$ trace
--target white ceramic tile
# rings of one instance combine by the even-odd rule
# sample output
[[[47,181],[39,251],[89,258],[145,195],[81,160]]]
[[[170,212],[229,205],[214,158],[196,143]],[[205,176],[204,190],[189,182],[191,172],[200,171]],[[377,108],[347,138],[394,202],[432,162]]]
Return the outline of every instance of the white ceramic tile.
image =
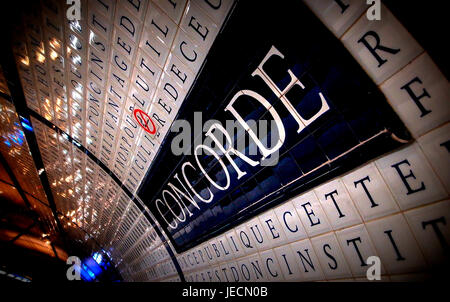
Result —
[[[303,239],[307,237],[305,230],[301,221],[291,201],[289,201],[273,209],[283,230],[286,236],[286,242],[292,242],[298,240]]]
[[[143,30],[149,30],[153,32],[157,38],[158,38],[165,44],[167,48],[170,48],[176,33],[177,29],[177,25],[157,6],[152,3],[149,6],[148,12],[145,19],[145,23],[146,29]]]
[[[116,28],[120,29],[125,35],[135,43],[137,43],[139,39],[142,29],[143,24],[136,15],[132,14],[127,10],[121,9],[120,4],[117,11],[116,11],[114,24]],[[125,3],[129,1],[119,1],[119,3]]]
[[[249,230],[246,225],[241,225],[235,228],[237,239],[241,245],[246,254],[249,255],[258,251],[254,238]]]
[[[258,253],[257,253],[247,257],[248,260],[250,264],[249,268],[252,282],[264,282],[268,281],[268,274],[266,270],[266,268],[263,262]],[[243,271],[240,272],[243,273]]]
[[[429,160],[434,170],[438,175],[440,179],[445,186],[448,192],[450,192],[450,169],[447,167],[450,167],[450,124],[447,124],[426,134],[418,139],[418,142],[428,160]]]
[[[122,33],[124,32],[115,28],[113,31],[113,47],[116,49],[126,57],[128,61],[133,61],[135,57],[137,51],[138,49],[137,44]]]
[[[310,237],[330,231],[331,227],[318,199],[313,190],[308,192],[294,198],[292,202],[296,210],[307,233]]]
[[[162,68],[165,64],[167,57],[169,53],[169,49],[158,39],[154,37],[156,36],[150,31],[144,31],[141,38],[139,47],[159,66]]]
[[[157,128],[157,132],[155,135],[156,139],[160,142],[164,141],[165,136],[169,130],[172,124],[173,120],[166,115],[165,112],[162,111],[160,107],[156,106],[152,103],[149,114],[152,119],[154,122]]]
[[[108,19],[104,17],[105,16],[94,11],[89,11],[88,18],[88,24],[91,29],[96,33],[102,36],[103,36],[104,39],[109,40],[113,26],[113,25]]]
[[[284,280],[283,275],[276,256],[273,250],[271,249],[264,251],[259,253],[262,263],[265,267],[265,269],[267,273],[267,281],[275,282],[279,282]]]
[[[242,278],[241,274],[239,272],[239,266],[237,262],[232,261],[227,263],[228,271],[227,271],[229,279],[232,281],[230,282],[239,282]]]
[[[237,268],[241,277],[240,282],[249,282],[252,280],[251,267],[250,262],[248,256],[247,257],[241,258],[237,261],[238,266]]]
[[[411,231],[402,214],[398,214],[388,217],[372,221],[366,224],[366,227],[377,250],[380,256],[381,261],[386,269],[387,272],[392,274],[419,271],[425,269],[425,263],[421,252]]]
[[[340,244],[342,250],[354,276],[366,276],[366,273],[369,266],[366,262],[368,257],[373,256],[378,256],[374,247],[369,237],[369,235],[364,225],[363,224],[344,229],[336,232],[336,235]],[[382,269],[381,273],[384,273],[383,265],[381,262]]]
[[[210,282],[207,274],[207,270],[203,270],[198,272],[199,277],[199,281],[202,282]]]
[[[147,81],[151,84],[155,86],[157,85],[160,77],[162,73],[162,69],[152,60],[151,60],[149,56],[141,50],[139,50],[136,58],[135,65],[141,72],[146,80]]]
[[[179,30],[173,42],[171,50],[174,55],[186,66],[194,73],[197,73],[200,69],[207,54],[207,51],[200,48],[198,44],[187,35],[183,30]]]
[[[95,1],[90,0],[92,1],[87,1],[89,6],[88,9],[89,11],[94,10],[102,14],[108,19],[112,19],[115,9],[115,7],[116,1],[112,0],[93,0]]]
[[[223,255],[224,260],[227,261],[234,259],[234,255],[230,245],[225,235],[224,235],[217,238],[217,243]]]
[[[449,120],[450,114],[450,87],[448,81],[431,59],[427,53],[424,53],[380,86],[381,89],[396,112],[415,137],[417,137]]]
[[[343,43],[369,75],[378,85],[403,67],[423,51],[420,46],[409,33],[384,5],[381,3],[381,21],[371,21],[364,17],[360,18],[341,38]],[[378,49],[382,46],[384,48]]]
[[[187,252],[185,256],[186,262],[188,265],[188,270],[194,270],[198,267],[199,263],[197,263],[195,259],[193,254],[191,252]]]
[[[239,239],[233,229],[225,234],[226,239],[227,238],[230,245],[230,247],[233,253],[235,258],[237,258],[245,256],[246,254],[243,247],[242,246]]]
[[[153,0],[153,2],[157,4],[176,24],[178,24],[180,20],[186,4],[186,0],[171,0],[173,1],[165,0]]]
[[[206,243],[202,245],[203,256],[204,256],[206,261],[208,261],[210,266],[216,264],[216,259],[214,256],[214,251],[213,251],[211,246],[210,246],[209,242]]]
[[[214,40],[217,35],[219,28],[206,14],[196,3],[196,1],[188,1],[187,5],[180,24],[180,28],[186,32],[192,40],[196,41],[197,45],[203,50],[207,52],[211,46]]]
[[[340,179],[337,179],[320,186],[314,190],[326,214],[334,229],[338,229],[362,222],[361,218],[354,205],[345,187]]]
[[[220,1],[196,1],[195,3],[211,18],[214,23],[218,25],[219,29],[223,23],[234,1],[235,0],[224,0]]]
[[[324,278],[323,272],[317,256],[311,243],[309,239],[299,241],[289,244],[296,258],[297,265],[298,265],[302,275],[302,280],[306,281],[323,280]]]
[[[386,184],[382,178],[378,170],[374,164],[370,163],[342,177],[342,180],[346,187],[354,203],[365,221],[400,211],[396,203]]]
[[[152,106],[160,107],[158,108],[167,115],[169,119],[174,120],[178,112],[179,107],[174,103],[169,100],[165,99],[163,94],[161,94],[159,90],[155,95]]]
[[[169,54],[164,70],[183,90],[188,91],[192,85],[195,79],[195,74],[189,69],[173,54]]]
[[[163,99],[167,99],[169,101],[176,103],[178,107],[181,105],[185,98],[188,92],[184,90],[179,87],[172,78],[170,75],[164,72],[161,77],[159,82],[157,91],[158,91],[165,96]],[[161,97],[160,94],[159,97]]]
[[[405,212],[405,216],[416,238],[418,243],[424,254],[426,262],[432,265],[440,266],[444,261],[448,261],[448,254],[446,255],[445,248],[447,251],[450,240],[450,200],[440,202]]]
[[[111,63],[110,72],[114,69],[120,73],[121,73],[127,78],[124,78],[118,79],[110,76],[110,81],[115,80],[111,82],[117,83],[125,92],[127,90],[123,87],[127,87],[128,83],[130,82],[126,79],[132,76],[131,75],[131,74],[133,67],[132,63],[121,53],[119,52],[114,48],[113,48],[111,56]]]
[[[352,276],[350,269],[344,256],[334,233],[329,233],[324,235],[318,236],[311,239],[311,242],[316,252],[322,268],[325,275],[327,279],[347,278],[351,278]]]
[[[269,240],[264,228],[263,227],[257,216],[246,223],[247,229],[249,232],[248,236],[249,235],[253,240],[257,249],[260,251],[262,251],[272,247],[271,243]]]
[[[376,164],[394,196],[398,202],[401,209],[407,209],[434,201],[445,198],[447,195],[442,185],[432,170],[417,143],[413,144],[376,161]]]
[[[274,210],[270,210],[265,212],[258,217],[265,231],[269,241],[271,247],[279,246],[287,242],[287,238],[284,231]],[[292,213],[297,214],[291,205],[292,209]]]
[[[344,1],[322,0],[305,0],[305,2],[316,15],[336,37],[340,38],[349,27],[367,10],[368,6],[365,1],[355,0]]]
[[[128,99],[130,99],[135,103],[137,107],[141,108],[144,112],[148,112],[151,102],[151,101],[156,89],[155,87],[149,85],[147,86],[144,85],[143,87],[148,88],[148,91],[143,90],[140,85],[131,85],[129,89],[129,94]],[[140,74],[136,73],[136,82],[142,83],[141,82],[140,78],[139,80]]]
[[[216,266],[211,269],[213,276],[213,281],[211,282],[223,282],[220,269],[220,266]]]
[[[90,30],[89,33],[89,46],[94,48],[101,53],[103,53],[106,55],[110,53],[110,44],[105,38],[100,35],[96,34],[94,31]]]
[[[119,5],[118,9],[119,11],[122,7],[123,8],[127,9],[131,14],[134,17],[139,21],[143,21],[144,20],[144,16],[147,10],[148,0],[139,0],[137,1],[118,1]],[[117,11],[116,14],[117,16]]]
[[[220,244],[218,243],[216,238],[209,241],[209,245],[211,248],[212,253],[216,259],[216,263],[220,263],[224,261],[225,261],[225,255],[221,248],[220,249]]]
[[[296,262],[296,257],[289,246],[290,245],[285,245],[274,249],[274,252],[277,258],[280,267],[284,277],[285,281],[302,281],[302,276],[300,272],[299,268]]]
[[[229,271],[228,264],[226,263],[222,263],[219,267],[219,274],[221,282],[231,282],[233,281],[233,277],[231,272]]]

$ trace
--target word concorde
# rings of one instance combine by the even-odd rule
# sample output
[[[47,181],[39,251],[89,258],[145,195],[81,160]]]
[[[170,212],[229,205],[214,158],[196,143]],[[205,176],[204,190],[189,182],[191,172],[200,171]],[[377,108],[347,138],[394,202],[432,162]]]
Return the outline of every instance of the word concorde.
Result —
[[[278,113],[274,108],[266,99],[256,92],[251,90],[240,90],[233,97],[224,110],[229,111],[245,130],[256,144],[262,155],[261,161],[266,158],[281,148],[285,140],[286,135],[283,123]],[[205,188],[208,192],[208,197],[206,198],[200,195],[192,186],[186,175],[186,170],[188,167],[195,171],[196,167],[189,161],[185,161],[181,167],[182,181],[176,172],[173,178],[182,186],[178,187],[169,181],[166,187],[161,193],[161,197],[155,200],[157,210],[168,226],[170,228],[175,230],[180,222],[186,221],[187,215],[193,216],[193,214],[183,200],[187,201],[198,210],[200,210],[200,206],[192,195],[202,202],[209,203],[213,200],[214,195],[209,188]],[[232,105],[243,95],[250,96],[261,104],[271,115],[277,127],[279,138],[277,143],[271,148],[266,147],[258,138],[256,134],[245,121]],[[264,81],[280,100],[298,124],[297,133],[301,133],[304,129],[329,110],[330,108],[323,94],[319,91],[319,96],[321,104],[319,109],[314,115],[307,119],[303,118],[292,105],[286,95],[289,90],[297,84],[304,90],[305,87],[292,72],[289,68],[287,71],[290,77],[289,84],[282,90],[276,85],[262,67],[268,59],[273,56],[278,56],[284,59],[284,55],[273,46],[271,48],[252,75],[253,76],[258,76]],[[194,155],[197,166],[211,184],[216,188],[220,190],[228,190],[230,183],[230,176],[227,168],[221,157],[210,147],[199,143],[194,150]],[[221,152],[230,163],[232,167],[237,173],[237,179],[243,177],[247,172],[241,170],[236,164],[230,155],[237,156],[251,166],[257,166],[260,162],[251,159],[234,148],[230,137],[221,124],[217,123],[211,125],[205,135],[213,140],[216,144]],[[226,176],[226,185],[219,184],[210,177],[200,162],[198,156],[200,150],[204,150],[213,156],[220,164]],[[179,215],[177,215],[167,201],[171,197],[179,208]],[[217,130],[226,138],[226,144],[221,143],[219,137],[215,136],[213,131]],[[170,219],[167,219],[166,215],[174,216]],[[167,210],[162,211],[163,207]]]

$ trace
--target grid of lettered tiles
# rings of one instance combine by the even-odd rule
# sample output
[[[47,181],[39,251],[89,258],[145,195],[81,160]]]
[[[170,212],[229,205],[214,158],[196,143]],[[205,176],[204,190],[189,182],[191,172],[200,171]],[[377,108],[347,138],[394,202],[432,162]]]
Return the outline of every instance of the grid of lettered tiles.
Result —
[[[161,1],[157,0],[116,1],[112,0],[81,1],[81,20],[69,21],[66,16],[69,6],[64,1],[55,0],[43,2],[23,18],[23,35],[17,35],[13,47],[28,106],[68,134],[103,162],[132,193],[138,188],[173,121],[201,66],[233,3],[231,0],[215,2],[194,0]],[[143,129],[148,122],[133,113],[138,108],[151,117],[157,130],[154,135]]]
[[[450,238],[450,230],[446,222],[450,217],[450,201],[446,191],[417,143],[379,159],[368,163],[344,175],[296,197],[273,209],[269,210],[233,229],[179,255],[178,260],[188,281],[198,282],[253,281],[282,281],[355,280],[366,280],[366,273],[371,264],[367,262],[370,256],[378,256],[381,261],[381,279],[384,281],[426,277],[430,269],[446,260],[445,244]]]
[[[414,141],[407,146],[376,159],[265,212],[235,228],[179,255],[178,260],[188,281],[197,282],[223,281],[295,281],[330,280],[367,281],[368,257],[377,255],[381,261],[381,281],[425,280],[432,270],[448,260],[445,250],[450,240],[450,228],[447,222],[450,217],[449,183],[450,145],[450,109],[448,81],[430,57],[385,5],[381,3],[381,21],[369,21],[366,16],[367,5],[361,1],[304,0],[307,5],[347,48],[385,95],[389,102],[413,135]]]
[[[135,192],[149,168],[201,66],[234,1],[140,0],[81,0],[80,20],[68,21],[69,8],[78,9],[62,0],[50,0],[31,4],[32,8],[25,13],[13,41],[13,50],[27,106],[58,128],[53,128],[33,117],[32,122],[58,211],[67,217],[68,224],[81,226],[104,247],[110,252],[125,278],[131,280],[159,280],[163,278],[177,278],[174,263],[166,257],[156,257],[153,251],[167,252],[161,241],[156,248],[148,239],[146,219],[136,214],[140,212],[112,176],[107,174],[92,157],[87,155],[79,146],[83,146],[109,169],[130,192]],[[145,132],[141,125],[147,123],[134,115],[134,109],[139,109],[152,118],[157,129],[154,135]],[[145,261],[140,271],[129,271],[136,261]]]

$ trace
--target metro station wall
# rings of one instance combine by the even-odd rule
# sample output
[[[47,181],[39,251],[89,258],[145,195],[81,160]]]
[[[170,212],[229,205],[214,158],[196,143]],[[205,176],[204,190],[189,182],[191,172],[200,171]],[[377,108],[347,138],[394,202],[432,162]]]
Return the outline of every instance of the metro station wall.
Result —
[[[366,280],[367,258],[373,255],[379,256],[382,264],[382,281],[425,280],[429,273],[449,260],[445,251],[450,235],[447,222],[450,217],[448,170],[449,162],[449,92],[448,81],[429,56],[384,5],[381,12],[383,21],[373,22],[367,20],[365,12],[367,7],[363,1],[349,1],[347,7],[341,7],[334,1],[304,1],[326,26],[342,43],[371,78],[411,133],[412,138],[403,146],[367,162],[352,170],[329,180],[247,220],[180,254],[178,260],[188,281],[199,282],[220,281],[295,281],[330,280]],[[379,36],[382,45],[401,50],[395,54],[379,53],[387,61],[383,64],[358,40],[370,30]],[[329,198],[330,192],[335,192],[336,199]],[[361,179],[366,179],[366,186],[361,186]]]
[[[233,87],[220,91],[201,86],[202,71],[213,58],[214,48],[227,28],[227,15],[233,13],[233,1],[218,1],[222,4],[215,10],[213,1],[175,1],[175,6],[167,1],[82,1],[82,22],[67,22],[65,1],[41,1],[27,12],[18,28],[13,50],[27,105],[33,116],[31,120],[59,211],[94,237],[110,255],[125,281],[180,281],[184,278],[188,281],[262,281],[365,280],[366,257],[377,255],[381,258],[384,281],[422,279],[448,259],[444,251],[450,239],[449,123],[448,81],[430,56],[389,10],[382,4],[382,21],[369,21],[366,17],[367,1],[303,1],[302,13],[325,25],[319,31],[348,51],[345,58],[352,60],[352,69],[375,95],[374,100],[383,100],[388,108],[375,114],[387,113],[379,130],[397,128],[396,136],[383,136],[385,140],[375,148],[368,148],[338,169],[296,191],[292,190],[264,208],[234,216],[241,219],[208,233],[198,225],[203,236],[194,236],[183,244],[176,243],[153,207],[152,201],[165,181],[171,176],[173,162],[163,163],[164,151],[170,149],[170,125],[184,112],[196,109],[206,112],[220,105],[207,100],[189,101],[190,94],[203,89],[225,97],[214,100],[227,101],[226,95],[237,92]],[[382,64],[359,39],[370,30],[378,35],[381,44],[400,51],[393,53],[379,51],[386,62]],[[155,120],[158,128],[156,135],[149,135],[137,123],[133,116],[134,108],[140,108]],[[253,57],[234,58],[243,70],[260,61],[268,51],[267,47]],[[189,24],[193,18],[210,31],[205,40]],[[297,42],[302,43],[302,32],[314,29],[294,27],[286,29]],[[279,173],[298,164],[295,160],[279,168]],[[237,50],[240,45],[220,45]],[[263,178],[255,186],[266,185]],[[335,191],[334,198],[324,196]],[[196,59],[185,55],[197,53]],[[371,36],[366,41],[377,43]]]

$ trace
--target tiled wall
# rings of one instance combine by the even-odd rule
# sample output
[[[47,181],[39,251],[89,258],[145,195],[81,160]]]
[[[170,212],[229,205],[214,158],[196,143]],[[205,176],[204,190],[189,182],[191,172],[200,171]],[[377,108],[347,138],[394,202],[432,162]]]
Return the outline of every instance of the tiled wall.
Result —
[[[46,1],[24,17],[13,48],[28,107],[58,127],[76,141],[71,143],[63,132],[49,127],[35,118],[32,122],[59,210],[70,218],[66,223],[77,223],[95,237],[111,254],[125,280],[153,280],[176,281],[181,280],[165,246],[141,211],[115,180],[77,146],[83,146],[108,168],[131,193],[135,193],[170,127],[234,1],[222,1],[219,10],[200,0],[182,1],[82,1],[82,18],[80,22],[67,22],[65,1]],[[188,281],[250,281],[365,280],[366,258],[373,255],[381,257],[383,280],[423,279],[431,267],[444,262],[443,245],[450,240],[449,167],[449,83],[426,52],[383,4],[381,13],[382,21],[368,21],[365,16],[366,2],[361,0],[329,1],[306,0],[306,4],[344,45],[378,86],[415,138],[414,143],[375,160],[278,206],[176,257]],[[133,117],[133,108],[140,108],[157,121],[158,133],[153,137],[139,127]],[[376,57],[362,41],[363,36],[368,45],[374,47],[378,40],[390,51],[376,50]]]
[[[424,280],[432,269],[447,261],[445,249],[450,239],[449,156],[450,126],[448,122],[450,116],[449,91],[448,81],[429,56],[383,4],[381,12],[382,21],[369,21],[366,17],[366,1],[306,1],[306,4],[347,48],[384,94],[394,109],[411,132],[415,140],[407,146],[369,162],[347,173],[294,198],[273,209],[269,210],[233,229],[179,255],[178,260],[188,281],[198,282],[221,281],[294,281],[330,280],[366,280],[367,260],[368,256],[379,256],[382,262],[382,281]],[[378,44],[389,47],[389,51],[376,50],[376,57],[360,39],[365,36],[370,47],[374,48]]]
[[[82,1],[81,20],[69,22],[66,18],[65,1],[43,1],[42,7],[24,17],[23,28],[24,36],[17,35],[14,50],[25,93],[27,106],[57,126],[85,147],[111,170],[131,192],[135,192],[150,165],[174,119],[179,108],[191,86],[233,2],[226,1],[217,9],[203,1],[177,1],[174,5],[167,1]],[[152,117],[159,131],[154,135],[147,134],[138,124],[133,115],[134,108],[139,108]]]
[[[74,224],[83,228],[91,235],[110,253],[125,279],[142,280],[156,280],[162,277],[178,275],[166,249],[147,219],[129,195],[121,189],[121,185],[133,194],[140,184],[172,123],[232,5],[234,1],[221,1],[220,5],[203,1],[127,1],[123,0],[81,1],[81,21],[67,21],[66,11],[69,7],[64,0],[38,2],[26,12],[14,36],[13,49],[28,108],[57,127],[51,127],[35,118],[31,119],[58,210],[67,217],[65,227]],[[139,126],[132,113],[138,107],[155,120],[157,133],[151,136]],[[97,160],[92,160],[79,146],[85,147]],[[107,166],[114,177],[100,167],[99,162]]]

